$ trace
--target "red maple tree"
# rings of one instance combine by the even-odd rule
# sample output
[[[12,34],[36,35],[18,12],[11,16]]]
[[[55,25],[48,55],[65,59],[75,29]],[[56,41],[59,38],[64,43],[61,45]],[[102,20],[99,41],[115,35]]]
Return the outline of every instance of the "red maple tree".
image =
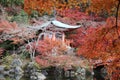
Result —
[[[115,71],[119,72],[118,68],[120,67],[119,63],[120,63],[120,37],[119,32],[120,34],[120,22],[119,20],[118,27],[117,29],[116,26],[116,19],[112,17],[111,17],[109,18],[108,18],[105,25],[100,26],[96,28],[89,28],[87,29],[85,34],[83,38],[81,38],[82,43],[83,44],[79,45],[78,50],[78,55],[82,55],[87,58],[89,59],[98,60],[102,60],[103,64],[107,64],[106,66],[110,75],[112,75],[113,72],[116,73]],[[115,77],[117,78],[120,77],[120,76]],[[110,60],[110,64],[109,62]]]

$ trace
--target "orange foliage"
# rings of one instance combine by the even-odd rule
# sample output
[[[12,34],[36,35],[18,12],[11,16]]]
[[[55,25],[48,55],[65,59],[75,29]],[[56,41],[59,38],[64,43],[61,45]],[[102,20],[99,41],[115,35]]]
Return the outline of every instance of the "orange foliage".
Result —
[[[79,54],[82,53],[85,55],[86,54],[87,54],[86,57],[93,58],[91,57],[95,57],[95,55],[93,56],[90,54],[96,54],[96,58],[99,58],[100,55],[98,56],[102,52],[103,54],[108,53],[118,53],[118,55],[120,51],[119,47],[120,48],[118,44],[119,44],[119,34],[118,36],[117,31],[120,31],[120,29],[117,30],[115,26],[115,18],[108,18],[105,25],[103,25],[97,28],[90,28],[85,32],[87,32],[85,36],[87,36],[83,39],[85,40],[81,40],[84,42],[84,46],[81,47],[79,51],[80,51]],[[84,48],[84,50],[81,49]],[[119,25],[120,27],[120,22]],[[91,46],[88,46],[89,45]]]
[[[24,10],[29,14],[31,14],[32,10],[36,10],[37,11],[41,14],[47,13],[50,14],[52,13],[54,9],[57,10],[61,11],[61,10],[69,8],[78,7],[75,5],[78,5],[80,3],[76,0],[68,0],[67,2],[64,0],[24,0]]]
[[[24,0],[24,10],[29,14],[31,14],[33,10],[34,10],[38,11],[40,15],[47,14],[45,13],[50,14],[52,14],[54,11],[55,9],[58,13],[58,14],[64,11],[64,10],[73,9],[78,9],[82,11],[85,11],[85,9],[88,13],[89,11],[99,14],[103,14],[105,15],[106,13],[111,15],[112,13],[112,15],[116,13],[116,8],[118,4],[118,1],[120,0]],[[120,11],[119,12],[120,14]]]
[[[120,64],[120,34],[119,36],[120,30],[120,21],[118,24],[118,28],[116,28],[115,23],[115,18],[111,17],[112,18],[108,18],[106,22],[106,24],[96,28],[90,28],[85,32],[87,32],[85,36],[82,40],[83,41],[81,46],[79,47],[78,51],[78,55],[82,55],[86,57],[87,58],[95,60],[94,59],[102,60],[103,64],[106,63],[104,64],[108,63],[107,64],[106,66],[110,75],[114,72],[116,71],[118,72],[120,71],[116,69],[120,67],[120,65],[117,64]],[[120,77],[120,76],[117,76],[117,78]],[[116,80],[118,79],[113,79]]]
[[[15,22],[11,23],[7,21],[3,20],[0,20],[0,32],[4,32],[9,33],[11,31],[15,31],[13,30],[18,29],[18,27],[16,23]]]
[[[17,22],[11,22],[4,20],[0,20],[0,34],[1,32],[0,36],[3,41],[6,40],[12,40],[14,44],[23,43],[24,41],[24,39],[28,39],[32,38],[36,36],[35,33],[36,35],[35,31],[28,28],[18,27],[19,26],[15,23]],[[1,39],[0,41],[1,43]]]
[[[116,8],[118,4],[118,1],[120,0],[91,0],[91,4],[89,8],[86,10],[91,11],[97,13],[97,14],[102,13],[106,13],[106,12],[110,14],[112,13],[116,14],[113,12],[116,12]]]
[[[49,13],[51,13],[52,8],[54,5],[52,1],[50,0],[45,1],[47,0],[38,0],[40,1],[36,0],[24,0],[24,10],[29,14],[31,14],[32,10],[36,10],[41,14],[45,13],[47,11]]]
[[[36,47],[36,51],[43,56],[52,55],[56,54],[54,55],[63,54],[67,49],[66,44],[70,45],[69,44],[69,41],[66,40],[65,43],[61,40],[58,39],[54,40],[47,37],[43,40],[39,40],[37,43],[39,44],[37,45],[36,46],[36,42],[32,43],[32,44],[35,49],[35,45]],[[28,48],[29,50],[29,45]]]

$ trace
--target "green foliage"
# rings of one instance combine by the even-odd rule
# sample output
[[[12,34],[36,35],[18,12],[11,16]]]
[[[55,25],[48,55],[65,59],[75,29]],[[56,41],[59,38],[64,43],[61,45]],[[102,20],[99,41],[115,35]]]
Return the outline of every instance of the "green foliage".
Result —
[[[34,10],[33,9],[30,15],[31,18],[38,18],[39,16],[39,15],[38,11]]]
[[[4,6],[8,6],[17,5],[23,5],[24,4],[24,0],[0,0],[0,4]]]
[[[3,56],[2,62],[5,66],[6,65],[7,68],[9,68],[11,63],[13,59],[13,56],[12,55],[8,55],[4,57]]]
[[[11,21],[14,21],[18,23],[28,23],[28,16],[26,12],[23,11],[25,10],[21,10],[20,13],[12,17]]]
[[[41,69],[41,68],[38,63],[34,62],[34,64],[33,64],[36,69]]]
[[[15,48],[19,46],[15,44],[12,44],[13,41],[7,40],[2,43],[0,43],[0,47],[8,50],[13,50]]]
[[[20,56],[21,59],[26,59],[30,57],[30,53],[26,51],[25,51],[21,53]]]

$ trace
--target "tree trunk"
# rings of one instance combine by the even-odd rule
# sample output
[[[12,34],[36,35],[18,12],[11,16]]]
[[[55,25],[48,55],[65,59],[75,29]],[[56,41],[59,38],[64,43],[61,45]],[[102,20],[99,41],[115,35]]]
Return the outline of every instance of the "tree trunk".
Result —
[[[118,16],[120,4],[120,0],[119,1],[117,6],[116,17],[116,27],[118,27]]]
[[[118,12],[119,13],[120,1],[120,0],[118,0],[118,2],[116,14],[116,27],[118,36],[119,38],[118,26],[118,14],[119,16]]]

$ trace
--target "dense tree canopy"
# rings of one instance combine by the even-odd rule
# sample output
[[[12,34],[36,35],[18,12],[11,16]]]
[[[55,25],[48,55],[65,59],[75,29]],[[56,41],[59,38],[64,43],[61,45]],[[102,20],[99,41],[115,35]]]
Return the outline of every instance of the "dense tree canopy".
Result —
[[[54,11],[52,10],[60,10],[63,9],[61,10],[69,8],[78,7],[76,6],[80,3],[76,1],[78,0],[38,0],[40,1],[36,0],[24,0],[24,8],[27,13],[30,14],[32,10],[36,10],[37,11],[41,14],[45,14],[46,13],[50,14]]]
[[[57,20],[70,25],[82,25],[82,27],[74,30],[68,30],[68,32],[65,32],[66,36],[66,38],[64,42],[59,39],[55,39],[56,35],[54,34],[51,39],[48,37],[35,41],[38,36],[35,32],[36,31],[25,28],[19,28],[16,23],[12,23],[4,20],[0,20],[0,38],[1,36],[0,43],[2,43],[8,39],[13,41],[12,44],[17,44],[22,42],[22,44],[28,44],[23,40],[33,39],[28,43],[32,44],[30,46],[26,46],[30,54],[32,51],[30,53],[29,49],[32,50],[37,53],[35,56],[39,64],[40,64],[41,61],[43,66],[44,64],[44,60],[41,59],[46,57],[49,58],[49,55],[63,55],[67,53],[65,52],[69,50],[67,49],[71,47],[75,48],[75,52],[79,58],[79,56],[82,56],[90,61],[97,60],[102,60],[102,64],[107,68],[109,75],[111,79],[114,78],[113,80],[118,80],[120,76],[118,73],[120,73],[119,69],[120,67],[120,15],[120,0],[0,0],[0,12],[5,11],[9,11],[13,16],[12,12],[15,12],[14,16],[18,15],[19,12],[24,5],[24,11],[30,16],[37,13],[38,17],[38,15],[40,19],[44,19],[39,16],[48,15],[51,17],[55,16]],[[45,22],[45,21],[34,19],[33,23],[38,22],[39,24],[37,25],[40,25]],[[2,55],[5,50],[3,47],[0,47],[0,56]],[[18,19],[21,16],[25,17],[23,12],[22,14],[17,17]],[[44,32],[51,29],[44,28],[43,32]],[[10,15],[6,16],[9,18],[9,16],[12,17]],[[59,32],[63,34],[63,33],[58,30]],[[29,48],[32,46],[33,49]],[[61,58],[60,58],[58,61],[57,59],[58,63]],[[52,26],[54,25],[50,25],[48,27]],[[36,26],[34,28],[37,30]],[[9,36],[4,36],[4,34]],[[54,30],[53,33],[55,32]],[[40,45],[35,45],[38,44]],[[52,57],[51,60],[53,59]]]

